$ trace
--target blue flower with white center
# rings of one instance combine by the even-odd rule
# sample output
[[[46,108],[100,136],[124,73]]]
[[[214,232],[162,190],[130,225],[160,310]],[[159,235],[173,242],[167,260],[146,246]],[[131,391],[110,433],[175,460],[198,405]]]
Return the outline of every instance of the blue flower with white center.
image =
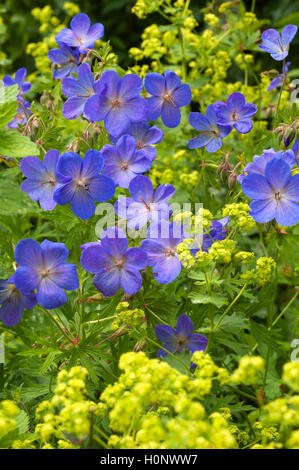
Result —
[[[21,185],[22,191],[26,192],[32,200],[40,202],[40,206],[45,210],[54,210],[56,203],[53,198],[55,190],[62,186],[65,183],[70,179],[62,175],[57,170],[57,166],[60,156],[59,152],[56,150],[50,150],[45,154],[43,162],[36,157],[30,156],[23,158],[20,163],[20,169],[24,176],[28,177]]]
[[[215,110],[213,105],[209,105],[206,110],[205,115],[197,112],[191,112],[189,116],[189,124],[201,133],[198,136],[192,139],[188,142],[188,146],[190,149],[206,147],[207,152],[215,152],[221,148],[222,144],[222,139],[228,135],[231,131],[233,127],[227,126],[222,126],[217,123],[217,118]]]
[[[143,247],[139,248],[128,248],[128,240],[125,234],[122,230],[115,227],[109,227],[101,233],[101,244],[86,247],[82,252],[81,257],[81,263],[84,269],[89,272],[95,274],[93,281],[94,286],[105,296],[110,297],[117,293],[120,286],[126,294],[131,295],[139,291],[142,285],[142,278],[139,271],[147,266],[147,257]]]
[[[94,215],[96,206],[94,201],[103,202],[113,198],[115,191],[115,186],[112,179],[100,173],[104,166],[104,161],[100,152],[92,149],[86,153],[83,161],[79,155],[73,152],[64,153],[59,160],[57,167],[57,171],[68,178],[68,182],[64,184],[54,192],[54,199],[58,204],[63,205],[70,203],[72,210],[76,216],[84,220],[88,219]]]
[[[17,245],[15,251],[15,258],[16,262],[19,266],[15,273],[15,283],[16,287],[23,295],[30,295],[36,288],[36,298],[38,303],[45,308],[50,309],[58,308],[66,303],[67,299],[64,289],[70,291],[75,290],[79,287],[79,283],[76,269],[76,265],[65,262],[69,254],[68,250],[63,243],[57,243],[45,240],[40,244],[32,239],[23,239]]]
[[[262,223],[269,222],[275,218],[278,223],[283,226],[289,226],[296,225],[299,220],[299,207],[297,203],[299,200],[299,173],[291,177],[291,169],[290,165],[281,159],[274,158],[266,164],[264,175],[256,173],[251,174],[245,177],[242,182],[242,189],[246,196],[254,200],[250,204],[251,211],[250,214],[255,221]]]
[[[15,275],[13,275],[7,280],[0,280],[0,319],[5,325],[10,327],[16,325],[20,321],[23,314],[23,310],[26,309],[28,310],[34,307],[37,303],[35,294],[31,293],[25,295],[21,293],[21,291],[16,288],[15,283]]]
[[[101,155],[103,156],[105,163],[103,174],[109,176],[114,181],[115,185],[118,185],[122,188],[128,188],[131,181],[139,174],[148,171],[151,167],[152,163],[146,156],[143,150],[136,150],[136,141],[132,136],[124,135],[118,139],[115,145],[110,145],[106,144],[101,150]]]
[[[147,92],[153,95],[147,100],[148,110],[147,118],[151,121],[155,121],[161,114],[162,121],[164,125],[170,128],[176,127],[179,125],[181,118],[180,108],[188,105],[191,101],[192,96],[190,87],[186,84],[181,84],[180,78],[172,71],[165,70],[164,76],[158,73],[150,73],[146,75],[144,82],[144,86]]]
[[[68,77],[72,73],[77,73],[80,54],[78,50],[70,48],[64,44],[58,44],[59,49],[52,49],[48,51],[48,56],[51,61],[58,66],[53,70],[53,78],[58,79],[62,79]]]
[[[291,169],[295,163],[295,158],[293,150],[282,151],[282,150],[276,152],[274,149],[270,148],[271,149],[264,150],[261,156],[254,155],[253,161],[246,165],[243,170],[242,174],[239,175],[237,179],[241,184],[245,177],[245,176],[251,174],[256,173],[264,175],[265,169],[267,163],[274,158],[277,158],[282,160],[289,164]]]
[[[155,333],[158,339],[163,343],[163,347],[173,354],[176,352],[181,352],[184,350],[189,350],[192,354],[196,351],[205,351],[209,340],[204,335],[193,333],[194,325],[189,316],[183,314],[178,318],[176,330],[168,325],[157,325],[155,328]],[[167,356],[167,352],[163,349],[158,349],[158,358]],[[191,362],[191,369],[197,366]]]
[[[138,229],[146,225],[148,221],[152,220],[153,222],[157,223],[162,219],[168,220],[172,212],[171,206],[166,202],[175,194],[175,188],[169,184],[160,185],[154,193],[152,182],[147,176],[139,175],[132,180],[129,185],[129,191],[132,197],[130,198],[125,197],[119,198],[114,207],[117,215],[122,218],[129,220],[128,227],[132,229]]]
[[[94,121],[103,121],[106,129],[108,133],[116,137],[123,135],[126,129],[133,123],[142,121],[146,119],[146,99],[140,96],[143,86],[141,78],[134,74],[127,74],[121,78],[115,71],[105,70],[100,79],[101,89],[98,93],[89,100],[85,110],[89,120]]]
[[[157,151],[154,145],[158,144],[162,141],[164,137],[164,133],[155,125],[151,127],[147,121],[140,121],[142,122],[132,123],[124,132],[124,134],[129,135],[135,138],[136,144],[136,150],[142,150],[150,161],[153,161],[156,157]],[[110,139],[112,143],[116,143],[117,139],[114,136],[110,135]]]
[[[289,44],[293,39],[296,34],[298,28],[294,25],[287,25],[282,29],[281,36],[278,31],[274,29],[269,29],[263,32],[262,37],[262,42],[259,46],[259,48],[266,52],[270,54],[272,58],[278,61],[285,59],[288,55]]]
[[[258,109],[257,106],[251,103],[246,103],[244,95],[241,93],[234,93],[229,96],[226,103],[219,101],[215,103],[214,107],[217,117],[217,124],[221,126],[228,126],[229,128],[233,127],[239,132],[243,134],[250,132],[253,126],[252,122],[250,118],[256,113]]]
[[[101,90],[100,80],[95,81],[89,64],[83,63],[77,69],[78,80],[70,77],[65,78],[62,83],[62,92],[68,98],[63,107],[63,114],[66,119],[74,119],[78,117],[83,113],[84,117],[92,121],[86,111],[89,101],[93,95]]]
[[[25,94],[30,91],[31,87],[31,83],[26,81],[25,80],[25,79],[27,75],[27,69],[25,68],[21,68],[17,70],[15,74],[15,78],[13,78],[9,75],[5,75],[2,80],[5,87],[13,86],[13,85],[17,84],[19,88],[19,94],[21,95]]]
[[[75,15],[70,24],[72,29],[67,28],[63,28],[55,37],[56,41],[58,44],[62,43],[68,46],[72,47],[77,48],[80,53],[85,53],[87,49],[92,49],[96,41],[103,37],[104,33],[104,27],[101,23],[97,23],[91,26],[90,25],[91,23],[89,17],[83,13]]]

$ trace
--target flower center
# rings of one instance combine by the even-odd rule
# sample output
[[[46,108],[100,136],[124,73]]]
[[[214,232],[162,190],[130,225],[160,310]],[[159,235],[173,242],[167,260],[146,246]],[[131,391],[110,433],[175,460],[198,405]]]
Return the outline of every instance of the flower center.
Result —
[[[281,198],[281,194],[280,192],[276,192],[274,195],[276,202],[276,204],[278,204]]]
[[[165,256],[169,257],[173,256],[171,257],[175,256],[175,250],[172,248],[170,248],[164,251]]]
[[[111,103],[113,108],[116,109],[120,109],[121,107],[121,103],[118,98],[116,98],[112,100]]]
[[[127,169],[129,165],[129,163],[127,162],[122,162],[120,166],[120,169],[123,170],[127,170]]]
[[[186,348],[187,338],[183,336],[182,336],[178,336],[177,341],[177,351],[181,351],[185,346]]]
[[[176,106],[175,103],[173,96],[170,94],[168,93],[163,96],[164,101],[168,103],[174,105],[172,106]]]
[[[78,189],[89,191],[90,189],[90,182],[89,184],[87,179],[78,178],[80,179],[78,179],[74,181],[77,186],[77,190]]]
[[[141,141],[136,141],[136,148],[139,149],[143,148],[143,145]]]
[[[237,121],[239,119],[239,115],[236,109],[234,109],[231,117],[233,121]]]

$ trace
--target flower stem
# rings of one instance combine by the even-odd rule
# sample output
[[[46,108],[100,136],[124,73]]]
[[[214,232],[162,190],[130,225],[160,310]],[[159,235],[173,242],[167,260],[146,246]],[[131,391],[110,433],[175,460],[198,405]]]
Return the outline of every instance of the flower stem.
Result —
[[[42,311],[46,314],[57,327],[62,333],[69,342],[72,343],[73,341],[73,339],[69,336],[58,322],[48,310],[43,307],[41,307]]]
[[[245,290],[248,284],[249,283],[245,283],[244,285],[238,294],[233,300],[229,306],[227,308],[223,314],[222,314],[217,323],[215,329],[218,329],[221,323],[226,315],[235,303],[241,296]]]
[[[188,367],[185,363],[172,353],[162,346],[157,343],[153,340],[147,336],[144,336],[145,339],[156,346],[157,347],[165,351],[169,355],[179,362],[179,363],[184,366],[189,373],[190,371]]]
[[[284,58],[283,65],[283,82],[281,86],[277,104],[275,117],[274,122],[274,128],[277,124],[278,118],[278,113],[281,100],[282,94],[286,79],[285,68],[285,60]]]

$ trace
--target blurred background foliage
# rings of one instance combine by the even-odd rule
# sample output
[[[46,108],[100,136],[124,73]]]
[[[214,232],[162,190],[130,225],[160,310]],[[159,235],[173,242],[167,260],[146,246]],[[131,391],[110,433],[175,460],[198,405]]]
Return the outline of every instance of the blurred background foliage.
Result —
[[[62,22],[67,24],[69,20],[63,7],[65,0],[1,0],[0,5],[0,62],[1,72],[13,72],[23,66],[27,67],[29,73],[34,71],[34,58],[26,53],[26,44],[33,43],[41,40],[43,36],[39,29],[39,24],[30,13],[32,9],[49,5],[53,8],[55,16]],[[153,14],[144,20],[139,19],[131,13],[131,9],[135,2],[134,0],[84,0],[74,0],[81,10],[90,16],[92,22],[102,22],[105,27],[105,40],[110,40],[114,52],[118,55],[120,65],[126,66],[131,64],[127,51],[130,47],[139,45],[141,35],[145,27],[153,23],[163,24],[163,19],[157,14]],[[269,19],[269,26],[276,28],[281,28],[287,24],[295,24],[299,26],[299,0],[264,0],[260,1],[248,0],[244,2],[249,11],[253,8],[258,18]],[[203,24],[203,15],[202,8],[207,7],[206,0],[192,0],[190,5],[201,28]],[[299,42],[298,34],[289,57],[294,69],[299,67],[299,58],[297,53]],[[270,57],[263,55],[263,64],[268,59],[265,69],[274,67]],[[223,2],[215,0],[207,4],[213,9]],[[238,0],[233,3],[240,3]]]

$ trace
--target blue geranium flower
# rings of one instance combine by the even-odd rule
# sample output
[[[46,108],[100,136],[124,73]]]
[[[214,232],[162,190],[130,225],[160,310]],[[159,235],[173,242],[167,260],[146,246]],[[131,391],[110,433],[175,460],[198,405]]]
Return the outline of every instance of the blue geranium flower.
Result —
[[[192,96],[190,87],[186,84],[181,84],[180,78],[172,71],[165,71],[164,76],[158,73],[150,73],[146,75],[144,82],[144,86],[147,92],[154,95],[147,100],[148,108],[148,119],[151,121],[155,121],[160,115],[165,126],[173,128],[179,125],[181,118],[180,108],[188,105],[191,101]]]
[[[142,150],[150,161],[153,161],[156,157],[157,151],[154,145],[158,144],[162,141],[164,137],[164,133],[156,126],[151,127],[147,121],[143,121],[141,122],[133,123],[125,130],[123,134],[129,135],[133,136],[136,142],[136,146],[137,150]],[[118,140],[112,134],[110,137],[111,142],[114,143]]]
[[[265,169],[267,163],[274,158],[277,158],[282,160],[289,164],[291,168],[295,163],[295,158],[293,150],[288,150],[285,152],[281,150],[276,152],[274,149],[270,148],[271,149],[264,150],[261,156],[254,155],[253,161],[246,165],[242,173],[237,178],[240,183],[244,180],[245,176],[251,174],[256,173],[264,175]]]
[[[206,110],[205,117],[203,114],[196,112],[191,112],[189,116],[189,124],[201,133],[197,136],[189,141],[188,145],[190,149],[205,147],[208,152],[215,152],[221,148],[222,144],[222,138],[226,137],[231,131],[233,127],[227,126],[222,126],[217,124],[217,118],[215,110],[213,105],[209,105]]]
[[[142,278],[139,271],[147,266],[147,258],[143,248],[128,248],[128,239],[123,231],[115,227],[109,227],[101,233],[101,245],[90,246],[84,249],[81,256],[81,264],[85,270],[96,275],[94,276],[93,283],[98,290],[108,297],[113,296],[118,290],[120,286],[126,294],[131,295],[140,290],[142,283]]]
[[[203,236],[202,247],[201,245],[202,250],[207,252],[214,242],[214,241],[219,240],[224,240],[226,237],[227,233],[225,229],[225,228],[229,221],[229,217],[224,217],[224,218],[217,220],[219,221],[213,220],[212,222],[209,231],[209,233],[204,233]],[[192,249],[191,252],[193,251]]]
[[[29,156],[22,159],[20,163],[20,169],[24,176],[28,177],[21,185],[21,189],[28,194],[32,200],[40,202],[40,206],[45,210],[54,210],[56,203],[53,198],[54,192],[65,183],[71,179],[60,174],[57,170],[57,166],[60,155],[57,150],[49,150],[44,157],[44,162],[33,156]]]
[[[39,245],[34,239],[23,239],[17,245],[15,251],[15,260],[19,266],[15,273],[15,282],[16,288],[22,292],[26,296],[36,289],[36,298],[38,303],[45,308],[50,309],[58,308],[66,303],[67,299],[64,289],[72,291],[79,287],[79,283],[75,264],[64,263],[70,253],[63,243],[57,243],[45,240]]]
[[[173,196],[175,192],[175,188],[169,184],[160,185],[154,193],[152,182],[147,176],[140,175],[131,180],[129,187],[129,191],[132,197],[130,198],[123,197],[118,199],[115,204],[115,212],[120,217],[129,220],[128,227],[132,229],[138,229],[144,226],[150,220],[158,223],[160,219],[164,219],[169,220],[172,210],[170,206],[167,202],[169,198]]]
[[[97,23],[91,26],[89,17],[83,13],[75,15],[71,22],[71,29],[67,28],[63,28],[55,37],[57,43],[62,43],[68,46],[72,47],[77,48],[80,53],[85,53],[87,49],[92,49],[95,42],[99,39],[103,37],[104,33],[104,27],[101,23]]]
[[[283,68],[282,73],[272,80],[267,90],[268,91],[270,91],[281,86],[282,86],[283,82],[285,79],[289,69],[291,62],[286,62],[284,69]]]
[[[232,126],[239,132],[243,134],[250,132],[253,126],[252,122],[250,118],[252,116],[256,113],[258,109],[257,106],[251,103],[246,103],[244,95],[241,93],[234,93],[229,96],[226,103],[219,101],[214,105],[214,107],[217,117],[217,124],[221,126]]]
[[[297,31],[297,26],[293,25],[286,25],[282,30],[281,35],[274,29],[269,29],[263,32],[262,37],[263,43],[259,45],[260,49],[270,54],[272,58],[278,61],[282,60],[286,58],[288,54],[288,50],[290,42],[292,41]]]
[[[15,78],[13,78],[9,75],[4,76],[2,80],[5,87],[8,87],[17,84],[19,88],[20,95],[26,94],[26,93],[30,91],[31,87],[31,83],[30,82],[26,82],[25,79],[27,75],[27,69],[25,68],[21,68],[17,70],[15,74]]]
[[[30,102],[25,102],[20,96],[18,99],[19,105],[17,113],[13,120],[9,122],[8,127],[13,129],[17,129],[19,125],[23,125],[27,123],[28,118],[31,113],[30,106]]]
[[[152,163],[146,156],[142,150],[136,150],[136,143],[134,138],[128,135],[124,135],[118,139],[115,145],[106,145],[101,149],[101,153],[104,159],[105,163],[103,174],[109,176],[114,182],[114,183],[122,188],[128,188],[131,181],[134,178],[139,174],[148,171],[150,168]]]
[[[73,152],[64,153],[58,161],[57,171],[63,175],[69,178],[68,182],[64,184],[54,192],[54,199],[58,204],[63,205],[67,204],[71,202],[71,207],[74,214],[84,220],[88,219],[94,215],[95,209],[95,201],[102,202],[106,201],[112,198],[115,192],[115,186],[111,178],[99,174],[103,168],[104,164],[103,158],[100,152],[95,150],[88,150],[83,160],[79,155]]]
[[[254,173],[247,176],[243,179],[242,185],[242,189],[245,195],[253,199],[250,205],[251,210],[250,214],[255,221],[263,223],[268,222],[275,218],[278,223],[283,226],[291,226],[296,224],[299,220],[299,207],[297,203],[299,200],[299,173],[291,177],[291,169],[290,165],[281,159],[274,158],[266,164],[264,175]]]
[[[196,351],[205,351],[208,343],[208,339],[204,335],[193,333],[194,327],[192,320],[188,316],[183,314],[178,318],[176,330],[168,325],[156,325],[155,329],[155,333],[158,339],[163,343],[163,347],[172,353],[179,352],[188,349],[192,354]],[[162,349],[158,349],[158,358],[167,356],[167,352]],[[191,369],[197,366],[191,362]]]
[[[144,240],[142,244],[148,258],[148,266],[153,266],[153,273],[156,280],[162,284],[167,284],[171,282],[180,274],[181,266],[176,249],[177,245],[183,240],[190,237],[184,232],[184,227],[173,222],[169,223],[168,221],[162,219],[159,224],[151,224],[148,229],[148,239]]]
[[[0,318],[5,325],[10,327],[16,325],[21,319],[24,309],[28,310],[34,307],[37,303],[35,294],[31,293],[24,295],[16,288],[15,283],[15,275],[13,275],[7,280],[0,280]]]
[[[62,83],[62,91],[64,95],[68,97],[67,101],[64,103],[63,114],[66,119],[74,119],[78,117],[83,113],[83,116],[90,120],[87,110],[88,104],[92,96],[101,90],[101,85],[100,80],[95,81],[89,64],[83,63],[77,69],[78,80],[70,77],[65,78]]]
[[[139,96],[143,86],[141,78],[134,74],[129,74],[120,78],[118,74],[114,71],[107,70],[102,75],[100,81],[101,87],[101,92],[92,97],[88,102],[85,109],[86,114],[91,121],[99,121],[104,120],[105,127],[108,133],[116,137],[122,135],[131,123],[139,122],[146,119],[146,101],[143,97]]]
[[[53,72],[53,77],[57,79],[61,79],[66,77],[72,73],[77,73],[80,54],[81,53],[77,50],[69,47],[64,44],[58,44],[59,49],[52,49],[48,51],[48,56],[51,61],[58,66]]]

